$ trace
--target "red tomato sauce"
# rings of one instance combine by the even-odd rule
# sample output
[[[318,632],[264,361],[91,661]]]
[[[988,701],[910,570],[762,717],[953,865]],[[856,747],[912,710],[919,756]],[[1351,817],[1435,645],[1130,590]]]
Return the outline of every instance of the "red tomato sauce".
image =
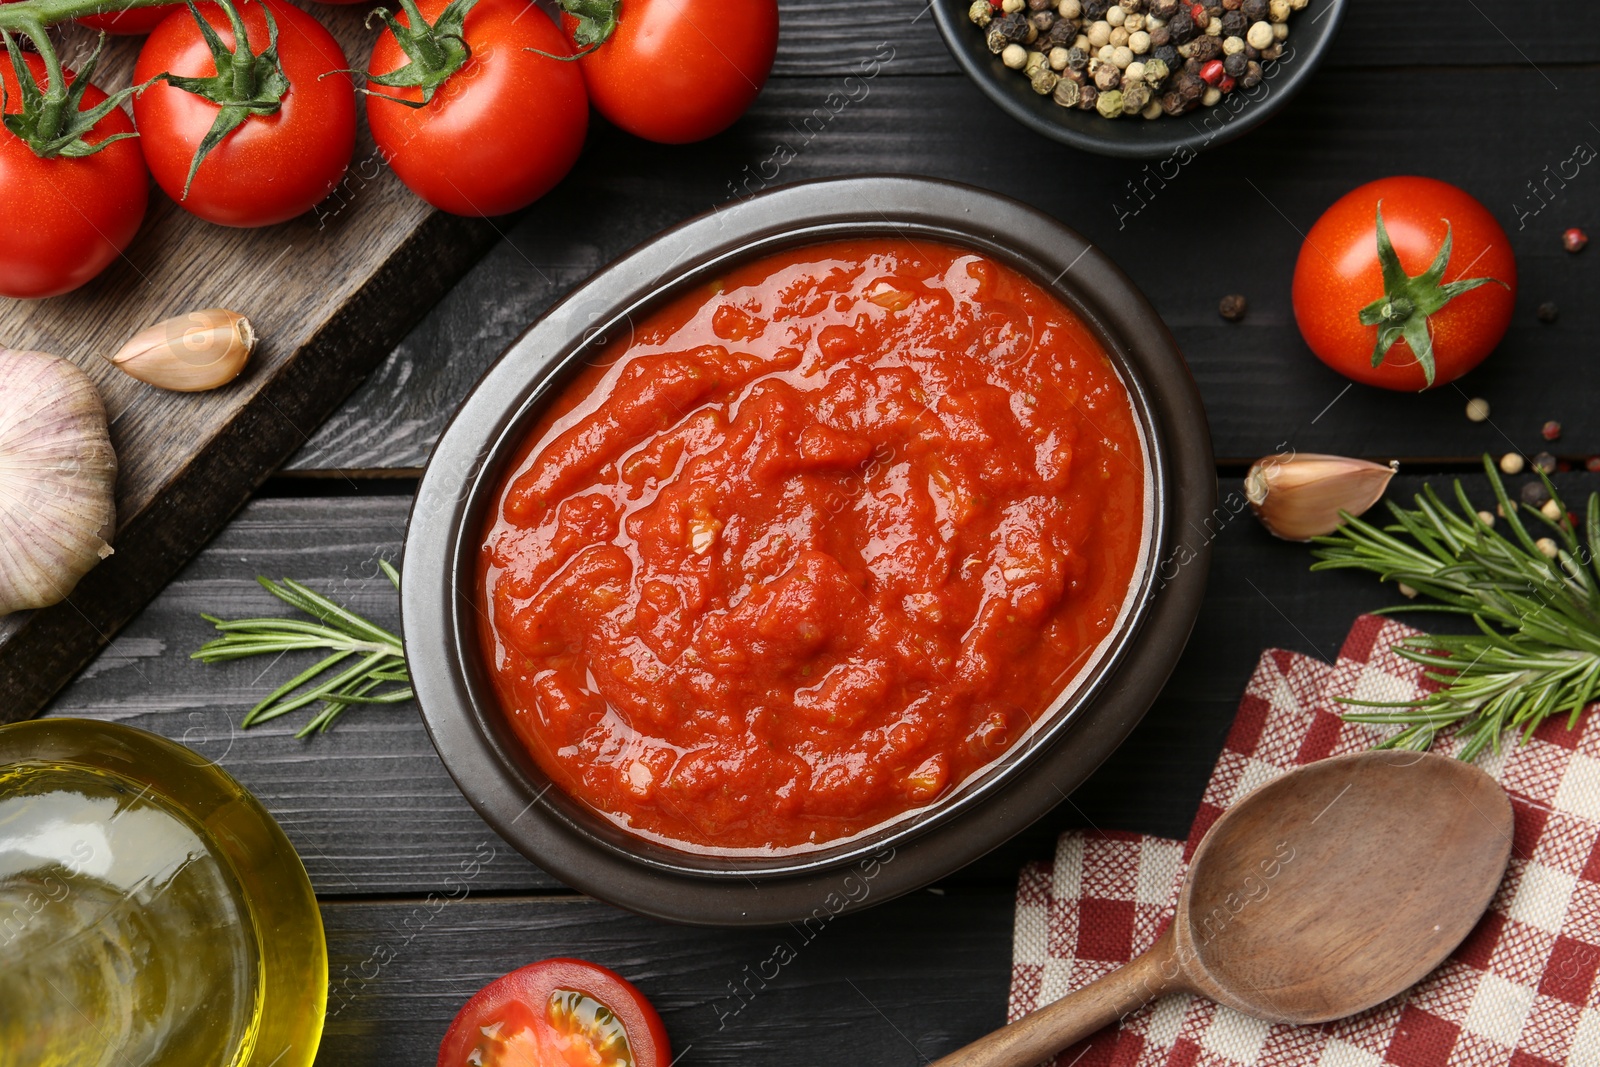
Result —
[[[980,253],[919,241],[872,239],[816,245],[747,263],[638,321],[619,356],[584,370],[544,413],[503,483],[481,557],[485,650],[504,709],[539,764],[564,790],[638,833],[702,850],[793,849],[845,839],[938,799],[1006,751],[1093,660],[1120,618],[1147,541],[1147,472],[1140,432],[1126,387],[1086,325],[1039,285]]]

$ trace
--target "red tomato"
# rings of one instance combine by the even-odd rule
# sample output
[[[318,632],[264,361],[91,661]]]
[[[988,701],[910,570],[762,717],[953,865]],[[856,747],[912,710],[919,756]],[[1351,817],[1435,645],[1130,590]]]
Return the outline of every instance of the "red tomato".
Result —
[[[78,18],[77,22],[92,29],[116,35],[137,36],[150,34],[170,13],[186,10],[183,4],[166,4],[157,6],[110,12]]]
[[[1481,203],[1455,186],[1427,177],[1389,177],[1361,186],[1334,203],[1310,230],[1300,251],[1293,280],[1293,305],[1300,331],[1316,355],[1335,370],[1357,381],[1397,390],[1419,390],[1452,382],[1483,361],[1505,335],[1513,312],[1517,278],[1514,254],[1504,230]],[[1379,211],[1398,263],[1386,288],[1377,223]],[[1451,245],[1440,277],[1423,277],[1450,240]]]
[[[117,258],[135,236],[148,204],[148,176],[136,141],[122,140],[89,157],[40,159],[25,142],[0,125],[0,295],[16,298],[41,298],[68,292],[91,280]],[[120,108],[103,117],[85,139],[94,145],[115,134],[134,132],[132,123]],[[0,59],[0,82],[4,85],[6,113],[21,112],[21,90],[9,60]],[[26,62],[40,88],[47,87],[46,67],[39,55],[27,53]],[[83,96],[82,107],[87,110],[104,101],[107,95],[91,85]],[[76,76],[69,70],[64,73],[70,83]]]
[[[609,39],[579,61],[592,103],[605,118],[630,133],[659,143],[678,144],[703,140],[727,128],[747,110],[765,83],[775,57],[779,30],[779,8],[774,0],[618,0],[617,25]],[[578,21],[569,15],[564,22],[571,37]]]
[[[441,1045],[438,1067],[669,1067],[672,1059],[665,1029],[653,1007],[635,987],[609,969],[581,960],[560,958],[532,964],[499,978],[483,988],[459,1011]]]
[[[373,86],[365,107],[374,137],[388,164],[406,185],[433,206],[458,215],[493,216],[517,210],[542,197],[571,170],[582,150],[588,127],[588,110],[582,77],[573,64],[538,53],[568,54],[567,42],[551,20],[524,0],[479,0],[462,26],[471,55],[423,108],[412,108],[379,94],[422,100],[420,89]],[[382,76],[410,62],[391,32],[377,40],[369,66],[371,76]],[[422,16],[432,25],[447,5],[447,0],[419,0]],[[399,12],[398,19],[409,26],[407,15]]]
[[[161,188],[188,211],[211,222],[238,227],[265,226],[289,220],[311,209],[335,188],[349,165],[354,147],[356,116],[353,89],[347,77],[337,73],[349,66],[339,44],[313,17],[283,0],[252,0],[238,4],[253,52],[265,50],[269,37],[262,2],[270,8],[279,24],[279,59],[290,86],[276,114],[251,116],[223,139],[201,164],[185,197],[184,190],[194,155],[220,110],[212,101],[161,82],[135,97],[134,110],[147,163]],[[136,64],[135,81],[144,81],[164,71],[187,77],[214,77],[217,68],[193,17],[166,19],[144,44]],[[202,4],[199,11],[230,50],[236,43],[227,17],[217,5]]]

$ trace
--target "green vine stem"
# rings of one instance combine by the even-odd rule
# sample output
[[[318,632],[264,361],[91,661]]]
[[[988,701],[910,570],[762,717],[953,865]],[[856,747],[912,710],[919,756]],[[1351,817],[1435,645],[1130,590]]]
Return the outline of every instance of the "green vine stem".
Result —
[[[24,0],[24,2],[0,4],[0,30],[24,34],[39,45],[45,36],[43,29],[49,26],[87,16],[170,4],[174,0]]]

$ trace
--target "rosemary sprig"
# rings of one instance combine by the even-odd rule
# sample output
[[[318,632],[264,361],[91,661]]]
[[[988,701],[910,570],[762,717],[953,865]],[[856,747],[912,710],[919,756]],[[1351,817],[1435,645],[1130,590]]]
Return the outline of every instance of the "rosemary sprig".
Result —
[[[1349,515],[1336,533],[1316,539],[1314,570],[1359,569],[1405,585],[1434,603],[1402,605],[1379,612],[1432,611],[1471,617],[1479,632],[1462,635],[1418,635],[1395,646],[1396,653],[1429,669],[1425,674],[1443,688],[1412,702],[1340,701],[1362,710],[1344,714],[1351,721],[1404,726],[1380,746],[1424,751],[1442,729],[1457,727],[1461,758],[1470,760],[1491,746],[1498,752],[1502,733],[1515,729],[1523,743],[1547,717],[1565,712],[1572,727],[1587,704],[1600,698],[1600,569],[1590,548],[1600,544],[1600,493],[1590,496],[1582,541],[1549,477],[1539,473],[1563,517],[1552,520],[1533,507],[1511,503],[1492,458],[1483,462],[1511,536],[1483,523],[1458,480],[1454,491],[1457,512],[1426,485],[1410,509],[1388,502],[1395,523],[1381,528]],[[1553,558],[1542,552],[1525,519],[1537,520],[1558,548]]]
[[[331,653],[274,691],[247,713],[241,724],[245,729],[321,701],[321,708],[295,736],[302,738],[325,730],[352,704],[399,704],[413,697],[401,640],[392,634],[292,579],[275,582],[260,576],[259,583],[279,599],[318,621],[314,623],[295,618],[268,617],[226,621],[207,614],[202,616],[224,635],[203,645],[191,658],[209,663],[304,650],[323,650]],[[380,561],[380,567],[398,591],[400,574],[386,561]]]

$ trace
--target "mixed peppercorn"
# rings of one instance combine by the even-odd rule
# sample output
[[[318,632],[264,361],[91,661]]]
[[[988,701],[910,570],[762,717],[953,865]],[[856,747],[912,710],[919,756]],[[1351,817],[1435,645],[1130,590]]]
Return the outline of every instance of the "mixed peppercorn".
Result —
[[[1290,14],[1307,6],[1309,0],[1221,0],[1215,3],[1157,0],[974,0],[969,10],[969,19],[985,32],[987,45],[1006,65],[1028,77],[1034,91],[1064,107],[1093,110],[1105,117],[1181,115],[1202,106],[1213,106],[1234,89],[1252,89],[1263,80],[1263,65],[1283,54]]]

